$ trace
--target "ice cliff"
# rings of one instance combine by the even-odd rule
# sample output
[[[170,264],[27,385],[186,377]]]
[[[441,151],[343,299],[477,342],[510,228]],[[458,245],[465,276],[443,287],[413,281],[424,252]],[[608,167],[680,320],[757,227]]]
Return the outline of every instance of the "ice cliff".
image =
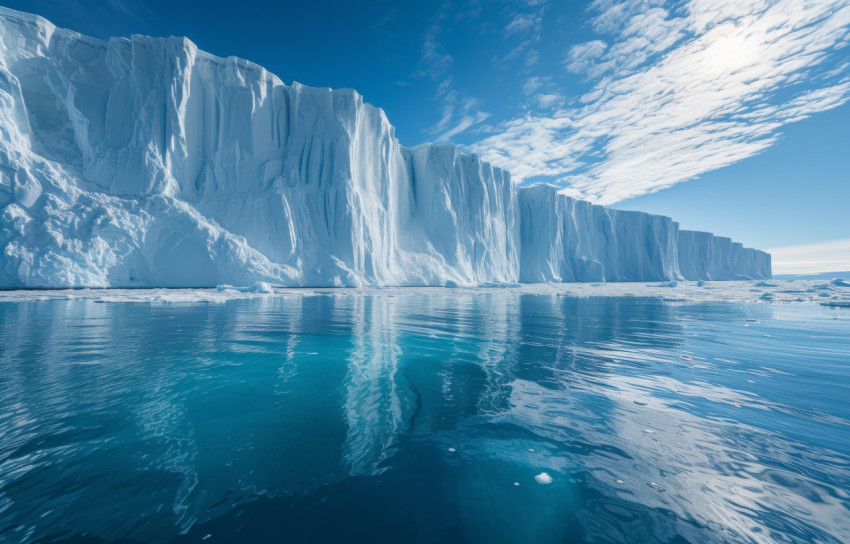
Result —
[[[733,280],[767,278],[771,276],[770,255],[762,251],[746,248],[728,238],[715,236],[709,233],[680,230],[677,223],[668,217],[602,207],[558,194],[556,187],[541,185],[518,189],[520,219],[521,260],[519,278],[522,283],[556,282],[687,280]]]
[[[730,238],[715,236],[710,233],[680,230],[677,243],[678,247],[679,269],[684,279],[708,280],[726,280],[764,278],[771,278],[771,258],[769,253],[743,247],[740,243],[733,242]]]
[[[630,281],[678,279],[677,246],[678,225],[669,218],[637,212],[616,210],[559,195],[554,187],[542,185],[519,190],[522,256],[519,281],[528,283],[541,282]]]
[[[508,173],[448,146],[401,147],[383,111],[365,103],[356,92],[287,85],[258,65],[236,58],[223,59],[201,52],[188,39],[135,36],[101,41],[56,27],[41,18],[0,7],[0,288],[30,287],[243,285],[261,281],[287,285],[428,285],[558,281],[615,281],[672,279],[727,279],[769,277],[769,256],[708,234],[683,231],[669,218],[603,208],[557,195],[552,187],[516,188]]]

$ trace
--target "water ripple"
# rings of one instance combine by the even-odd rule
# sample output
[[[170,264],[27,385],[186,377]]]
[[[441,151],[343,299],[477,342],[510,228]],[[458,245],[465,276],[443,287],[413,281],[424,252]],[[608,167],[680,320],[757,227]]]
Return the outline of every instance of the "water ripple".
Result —
[[[268,297],[170,305],[159,295],[134,304],[100,304],[87,297],[0,303],[0,542],[242,542],[374,540],[416,542],[847,542],[850,538],[850,387],[848,309],[813,306],[670,300],[647,296],[574,297],[546,288],[478,290],[307,291]],[[818,291],[843,294],[840,285]]]

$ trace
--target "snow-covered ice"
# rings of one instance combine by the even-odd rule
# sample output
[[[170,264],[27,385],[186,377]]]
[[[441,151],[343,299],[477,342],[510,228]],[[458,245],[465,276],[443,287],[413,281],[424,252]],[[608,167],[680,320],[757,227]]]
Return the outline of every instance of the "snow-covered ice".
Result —
[[[770,256],[709,234],[681,231],[670,218],[604,208],[558,195],[553,187],[517,188],[506,172],[448,145],[401,146],[383,111],[364,102],[357,92],[288,85],[261,67],[236,57],[220,58],[201,51],[188,39],[135,36],[101,41],[58,28],[40,17],[0,8],[0,288],[139,287],[213,287],[218,285],[335,286],[461,286],[526,282],[705,280],[770,278]]]
[[[850,287],[831,283],[823,280],[779,280],[767,287],[759,287],[757,281],[677,282],[676,287],[661,287],[657,284],[637,282],[581,283],[553,283],[523,284],[510,287],[461,287],[449,290],[439,287],[364,287],[359,289],[341,288],[285,288],[269,286],[271,293],[257,286],[245,287],[223,286],[205,289],[102,289],[0,290],[0,303],[54,300],[89,300],[97,302],[155,303],[216,303],[245,298],[285,297],[335,296],[339,297],[368,295],[393,297],[402,296],[426,296],[449,297],[501,295],[532,295],[574,297],[643,297],[659,298],[670,304],[712,302],[778,304],[817,304],[839,308],[850,307]]]

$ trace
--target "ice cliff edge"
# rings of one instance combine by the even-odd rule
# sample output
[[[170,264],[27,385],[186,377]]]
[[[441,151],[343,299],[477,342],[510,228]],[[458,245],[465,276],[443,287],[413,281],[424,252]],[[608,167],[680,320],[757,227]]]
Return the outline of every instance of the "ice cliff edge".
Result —
[[[244,285],[260,281],[293,286],[428,285],[556,281],[637,281],[663,279],[734,279],[770,277],[770,256],[709,234],[681,231],[670,218],[608,209],[558,195],[552,186],[516,187],[506,172],[446,145],[400,146],[383,111],[366,103],[357,92],[288,85],[258,65],[232,57],[224,59],[201,52],[187,39],[137,36],[101,41],[55,27],[40,17],[0,8],[0,288],[111,286],[211,286],[224,283]]]

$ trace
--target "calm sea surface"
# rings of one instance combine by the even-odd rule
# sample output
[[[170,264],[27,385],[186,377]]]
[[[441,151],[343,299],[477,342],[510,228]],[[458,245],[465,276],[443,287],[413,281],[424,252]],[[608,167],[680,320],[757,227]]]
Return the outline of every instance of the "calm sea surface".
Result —
[[[51,542],[596,542],[629,543],[850,542],[850,309],[814,305],[667,301],[661,298],[591,297],[527,294],[509,290],[316,293],[206,303],[101,303],[91,300],[0,302],[0,543]]]

